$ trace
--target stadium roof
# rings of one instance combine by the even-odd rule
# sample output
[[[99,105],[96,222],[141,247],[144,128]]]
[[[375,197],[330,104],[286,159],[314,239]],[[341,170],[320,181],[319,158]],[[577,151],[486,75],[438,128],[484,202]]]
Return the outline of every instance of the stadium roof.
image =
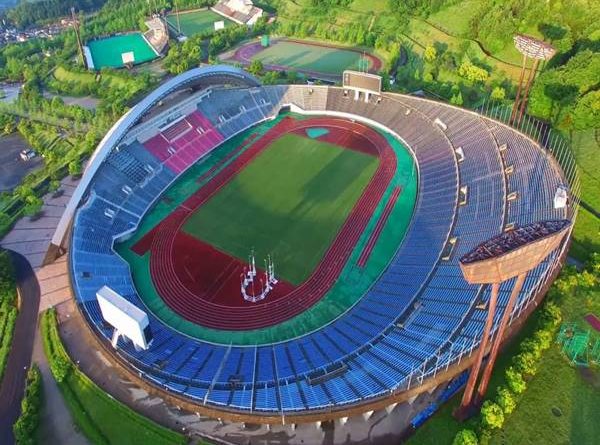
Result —
[[[546,238],[563,230],[571,224],[571,220],[550,220],[546,221],[536,222],[528,225],[516,228],[508,232],[503,233],[480,244],[461,258],[460,261],[463,264],[469,264],[493,258],[496,258],[516,250],[527,244]]]
[[[83,176],[60,219],[59,223],[52,239],[52,245],[59,247],[63,245],[69,225],[71,222],[76,208],[79,204],[95,173],[111,150],[120,142],[128,131],[156,104],[170,94],[190,86],[202,84],[205,86],[231,84],[244,85],[248,87],[260,86],[260,82],[253,76],[242,69],[225,65],[212,65],[189,70],[163,83],[122,116],[103,138],[89,160]]]

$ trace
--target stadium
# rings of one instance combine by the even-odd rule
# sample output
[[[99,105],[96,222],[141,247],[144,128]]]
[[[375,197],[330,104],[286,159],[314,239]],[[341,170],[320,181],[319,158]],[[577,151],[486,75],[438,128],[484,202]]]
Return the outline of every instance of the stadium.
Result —
[[[246,72],[226,65],[193,69],[164,83],[125,114],[101,141],[63,215],[52,243],[56,250],[68,250],[72,285],[79,309],[107,352],[151,387],[210,417],[246,422],[290,424],[344,418],[413,401],[418,395],[442,387],[445,400],[464,384],[464,371],[472,365],[483,333],[492,286],[468,284],[458,261],[490,237],[541,221],[573,220],[571,201],[556,206],[557,192],[569,184],[556,160],[530,138],[505,125],[471,111],[412,96],[383,93],[368,81],[341,87],[294,85],[264,86]],[[564,263],[570,236],[566,236],[525,278],[509,318],[508,335],[531,313]],[[142,342],[114,329],[100,305],[106,287],[136,310]],[[492,334],[496,333],[515,280],[500,284]]]

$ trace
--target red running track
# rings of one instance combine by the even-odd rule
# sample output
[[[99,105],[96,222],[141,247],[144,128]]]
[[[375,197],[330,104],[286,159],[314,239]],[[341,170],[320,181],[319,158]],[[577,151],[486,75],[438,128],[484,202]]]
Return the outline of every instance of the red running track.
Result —
[[[361,124],[335,118],[314,118],[297,121],[287,117],[268,132],[216,175],[213,179],[187,200],[153,230],[150,251],[150,267],[151,277],[158,292],[168,306],[184,318],[198,324],[211,328],[227,330],[245,330],[261,328],[280,323],[310,308],[333,286],[395,173],[397,165],[395,154],[384,137],[372,129]],[[276,139],[286,133],[306,129],[311,127],[327,128],[332,133],[344,134],[355,149],[368,144],[375,148],[380,158],[379,166],[321,261],[307,280],[299,286],[293,289],[283,298],[267,299],[263,302],[232,306],[223,301],[207,300],[190,289],[189,277],[176,258],[183,254],[178,248],[178,234],[186,219]],[[237,276],[238,296],[241,300]]]

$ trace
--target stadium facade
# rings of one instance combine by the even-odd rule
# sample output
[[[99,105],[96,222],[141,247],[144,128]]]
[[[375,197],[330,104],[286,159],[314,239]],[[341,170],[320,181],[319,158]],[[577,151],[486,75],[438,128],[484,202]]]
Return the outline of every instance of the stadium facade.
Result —
[[[342,418],[383,408],[414,399],[418,394],[449,383],[470,367],[482,333],[490,291],[487,285],[469,285],[464,279],[458,262],[462,255],[496,234],[538,221],[574,219],[573,207],[552,205],[556,190],[568,184],[556,160],[534,141],[510,127],[467,110],[411,96],[385,93],[360,101],[340,87],[292,85],[263,86],[246,72],[225,65],[190,70],[160,86],[122,117],[106,135],[94,153],[53,238],[54,251],[68,249],[72,285],[78,306],[106,350],[155,390],[179,399],[182,405],[213,417],[256,423],[297,423]],[[418,194],[409,228],[389,264],[360,300],[335,320],[310,333],[282,342],[252,346],[206,342],[180,333],[148,312],[154,341],[148,350],[137,350],[128,340],[120,340],[116,351],[110,344],[112,329],[103,320],[95,293],[106,284],[142,310],[147,310],[133,282],[129,266],[114,250],[114,243],[135,233],[144,215],[157,203],[161,195],[185,170],[238,133],[275,118],[282,110],[356,121],[392,134],[410,150],[417,168]],[[535,307],[564,262],[570,235],[527,275],[510,318],[510,326],[517,326]],[[167,144],[162,148],[149,146],[148,141],[182,118],[197,129],[198,141],[180,150]],[[493,334],[507,303],[512,282],[500,286]]]

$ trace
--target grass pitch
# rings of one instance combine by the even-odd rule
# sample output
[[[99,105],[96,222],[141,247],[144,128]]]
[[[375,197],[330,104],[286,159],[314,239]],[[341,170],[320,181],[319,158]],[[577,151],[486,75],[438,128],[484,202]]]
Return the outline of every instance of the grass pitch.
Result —
[[[233,25],[234,22],[210,10],[206,9],[197,11],[185,12],[179,14],[179,25],[182,33],[186,36],[190,36],[209,31],[214,31],[214,23],[220,21],[224,21],[226,27]],[[178,31],[178,23],[176,14],[169,14],[167,17],[167,22],[172,29]]]
[[[262,260],[269,254],[273,255],[277,273],[291,283],[299,285],[310,275],[328,248],[377,168],[378,158],[330,144],[291,134],[286,134],[274,142],[224,187],[189,218],[184,226],[184,231],[242,260],[246,260],[251,250],[255,249],[258,266],[262,266]]]
[[[357,51],[301,43],[290,41],[280,41],[274,43],[264,50],[256,54],[253,59],[259,60],[266,65],[278,65],[288,67],[295,69],[311,71],[326,74],[334,74],[338,75],[347,69],[351,69],[358,70],[361,57],[361,53]]]
[[[122,53],[130,52],[134,52],[134,64],[140,64],[154,59],[158,57],[157,55],[140,33],[133,33],[131,34],[119,35],[91,41],[87,45],[90,50],[94,64],[94,68],[98,70],[105,67],[114,68],[120,68],[124,66],[122,59]]]

